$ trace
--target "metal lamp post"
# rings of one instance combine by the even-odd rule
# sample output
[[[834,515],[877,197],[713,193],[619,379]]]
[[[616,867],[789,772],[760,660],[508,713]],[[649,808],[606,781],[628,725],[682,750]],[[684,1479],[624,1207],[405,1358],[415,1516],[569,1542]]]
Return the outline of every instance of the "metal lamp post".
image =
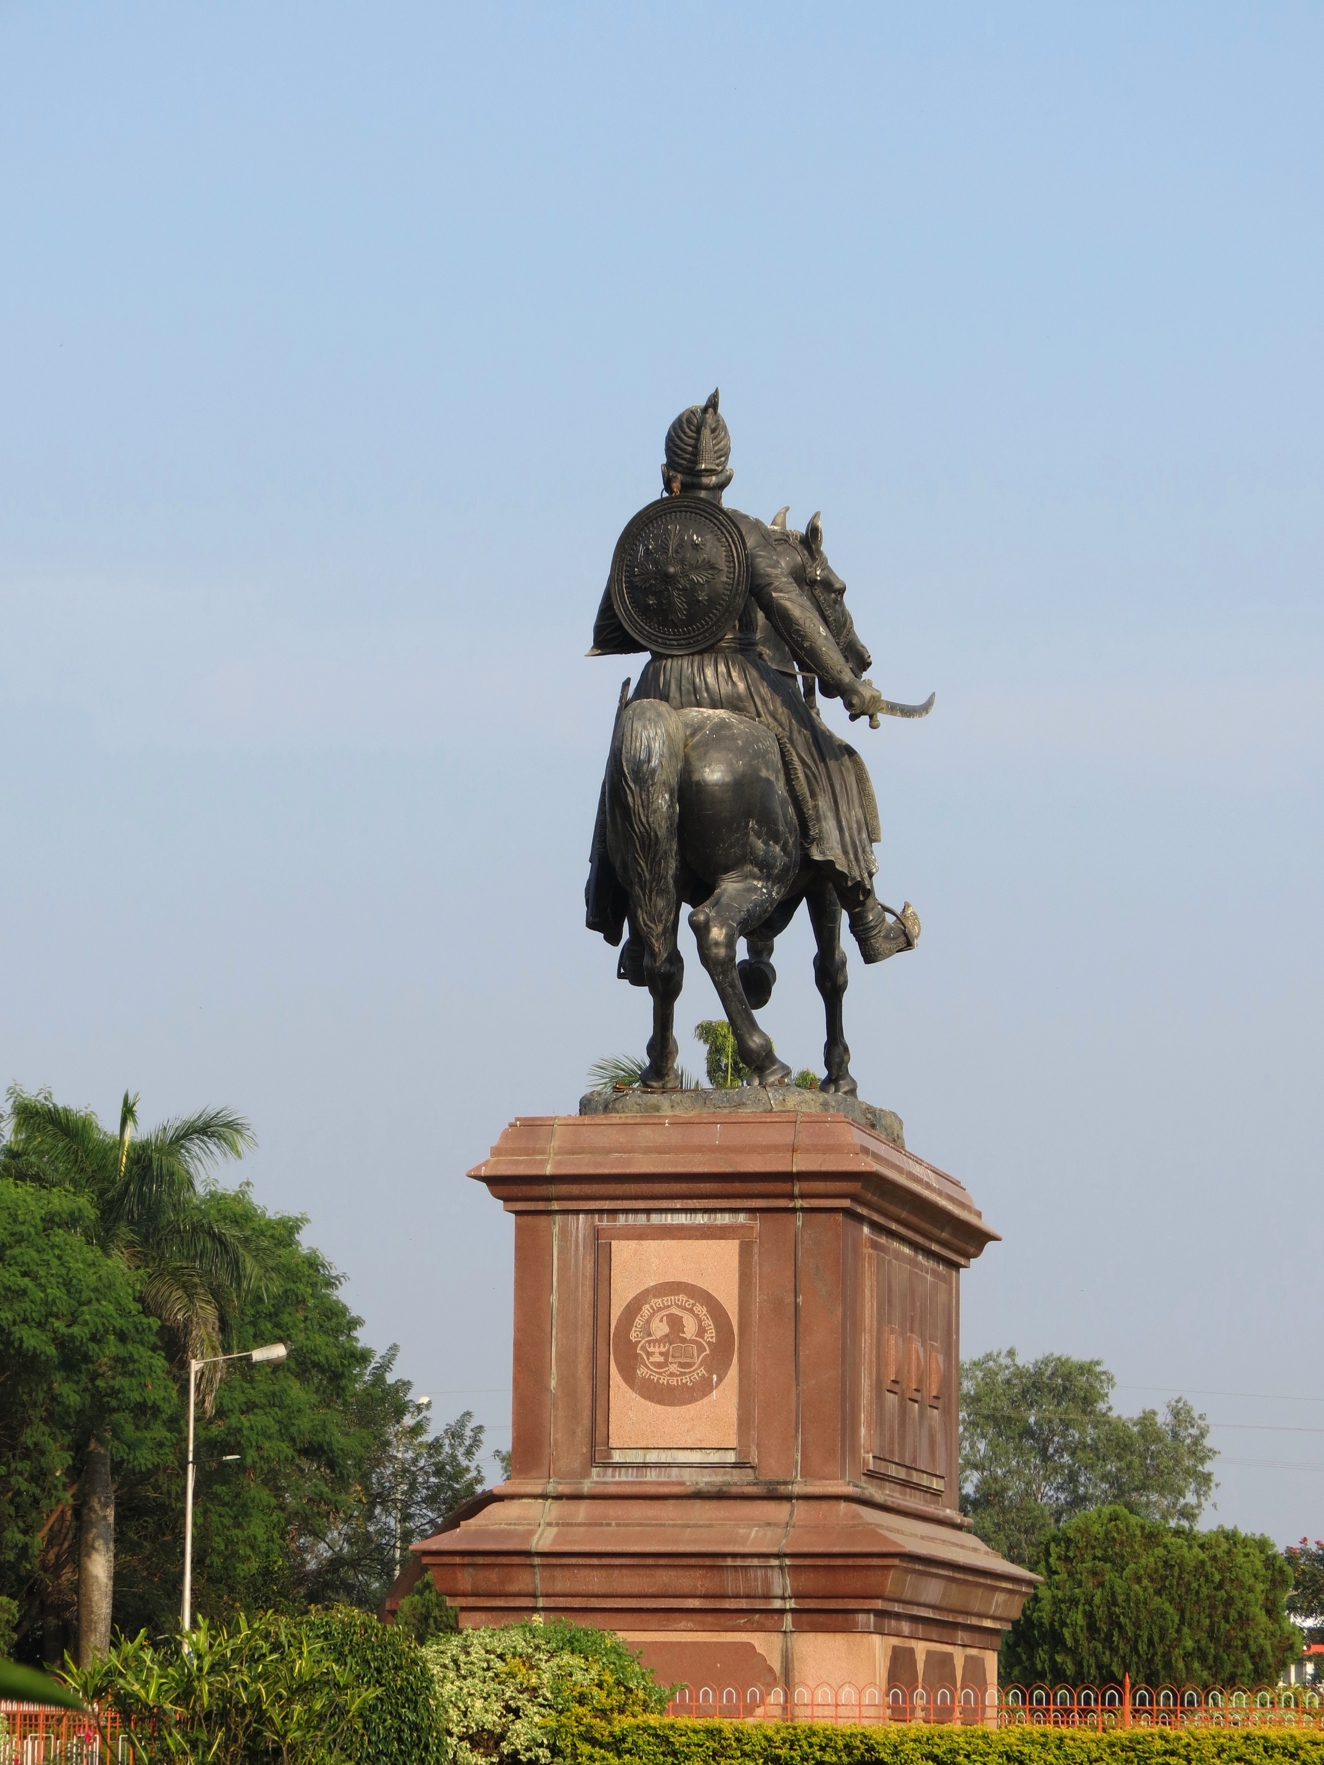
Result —
[[[197,1374],[205,1366],[238,1359],[247,1359],[254,1363],[279,1362],[286,1359],[289,1351],[285,1343],[275,1343],[249,1351],[200,1359],[189,1358],[188,1426],[182,1607],[182,1629],[186,1636],[191,1627],[192,1585],[192,1544],[195,1467],[195,1407]]]

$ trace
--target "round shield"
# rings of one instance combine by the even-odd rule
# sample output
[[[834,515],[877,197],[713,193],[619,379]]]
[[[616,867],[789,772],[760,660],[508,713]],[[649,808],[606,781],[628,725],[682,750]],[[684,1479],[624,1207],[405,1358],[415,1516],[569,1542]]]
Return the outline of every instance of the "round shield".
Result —
[[[748,552],[740,529],[721,505],[696,497],[663,498],[645,507],[627,525],[616,544],[610,579],[611,596],[617,616],[630,635],[653,652],[669,655],[697,653],[713,645],[738,618],[749,588]]]

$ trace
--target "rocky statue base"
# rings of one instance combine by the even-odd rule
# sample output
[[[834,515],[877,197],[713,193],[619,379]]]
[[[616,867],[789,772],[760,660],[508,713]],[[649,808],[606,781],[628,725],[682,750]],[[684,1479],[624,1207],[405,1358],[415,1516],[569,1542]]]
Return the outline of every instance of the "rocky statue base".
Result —
[[[392,1590],[388,1610],[427,1571],[467,1625],[509,1623],[537,1613],[622,1632],[663,1680],[688,1683],[696,1700],[757,1702],[771,1687],[853,1689],[885,1703],[890,1689],[949,1686],[982,1692],[996,1682],[996,1650],[1034,1581],[977,1540],[958,1511],[959,1273],[995,1237],[962,1185],[904,1149],[899,1138],[860,1118],[864,1105],[786,1089],[761,1107],[720,1092],[588,1099],[582,1116],[517,1118],[473,1172],[517,1219],[511,1478],[463,1507],[437,1536],[413,1547],[417,1561]]]
[[[726,1089],[699,1088],[661,1092],[642,1091],[636,1088],[590,1092],[580,1099],[580,1116],[615,1115],[683,1116],[699,1112],[842,1114],[904,1149],[903,1123],[896,1113],[863,1102],[854,1096],[842,1096],[785,1085],[768,1088],[744,1085]]]

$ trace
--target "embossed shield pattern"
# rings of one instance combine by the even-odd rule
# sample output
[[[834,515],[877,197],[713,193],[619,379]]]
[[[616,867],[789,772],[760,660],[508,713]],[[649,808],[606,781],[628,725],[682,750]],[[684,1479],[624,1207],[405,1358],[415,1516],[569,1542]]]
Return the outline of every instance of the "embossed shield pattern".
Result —
[[[730,1371],[735,1351],[735,1332],[728,1311],[712,1293],[692,1283],[676,1281],[653,1284],[632,1296],[620,1312],[613,1332],[612,1353],[618,1374],[641,1398],[662,1405],[687,1405],[712,1396]]]
[[[743,536],[733,519],[718,505],[697,497],[663,498],[638,512],[617,541],[610,581],[613,606],[624,628],[652,652],[674,655],[695,653],[711,646],[737,620],[748,591],[749,563]]]

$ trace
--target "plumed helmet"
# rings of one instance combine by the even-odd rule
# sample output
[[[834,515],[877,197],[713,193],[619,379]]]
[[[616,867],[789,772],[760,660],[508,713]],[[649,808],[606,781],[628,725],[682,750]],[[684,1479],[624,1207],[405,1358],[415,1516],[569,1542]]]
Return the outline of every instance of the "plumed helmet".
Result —
[[[727,465],[730,453],[730,435],[719,409],[719,390],[715,389],[705,403],[687,408],[673,422],[666,434],[664,475],[677,474],[686,486],[711,490],[722,489],[731,482],[733,474]]]

